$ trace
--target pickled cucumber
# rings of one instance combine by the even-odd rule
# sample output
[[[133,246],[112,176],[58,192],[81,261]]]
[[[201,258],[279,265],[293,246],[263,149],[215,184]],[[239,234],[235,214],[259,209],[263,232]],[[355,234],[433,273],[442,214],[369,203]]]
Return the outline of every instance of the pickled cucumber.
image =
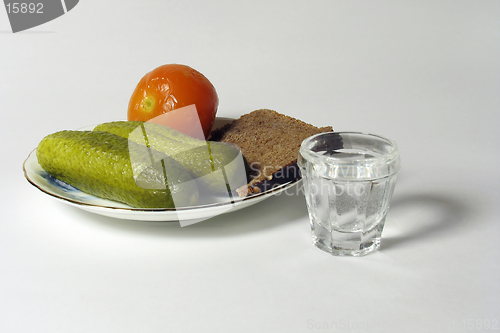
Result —
[[[49,135],[42,139],[36,151],[39,164],[48,174],[87,193],[103,198],[121,202],[137,208],[172,208],[193,205],[197,202],[199,195],[198,187],[188,172],[176,161],[163,154],[134,143],[122,137],[107,132],[91,131],[61,131]]]
[[[236,189],[246,184],[248,165],[244,157],[237,148],[225,143],[200,140],[189,136],[171,128],[150,122],[132,121],[117,121],[101,124],[95,127],[94,131],[106,131],[128,139],[139,144],[144,145],[161,152],[173,158],[191,173],[192,177],[211,190],[218,192],[223,192]]]

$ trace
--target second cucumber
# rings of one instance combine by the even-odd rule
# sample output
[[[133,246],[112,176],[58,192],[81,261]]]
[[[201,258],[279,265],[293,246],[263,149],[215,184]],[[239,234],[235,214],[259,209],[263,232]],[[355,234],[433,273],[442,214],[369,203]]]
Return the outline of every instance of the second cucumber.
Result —
[[[169,156],[175,160],[191,173],[192,177],[196,179],[205,187],[212,191],[221,192],[236,190],[247,183],[247,173],[248,165],[240,150],[228,144],[217,142],[196,139],[168,127],[149,122],[133,121],[118,121],[101,124],[95,127],[93,131],[105,131],[128,139],[138,144],[146,146]]]

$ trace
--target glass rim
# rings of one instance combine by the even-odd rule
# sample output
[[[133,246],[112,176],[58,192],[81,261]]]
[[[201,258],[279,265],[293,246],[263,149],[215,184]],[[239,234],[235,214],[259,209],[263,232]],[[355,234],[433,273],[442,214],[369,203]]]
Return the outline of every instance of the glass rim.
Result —
[[[384,164],[396,161],[399,157],[399,147],[395,141],[384,136],[367,132],[353,131],[343,131],[339,132],[333,131],[325,132],[315,134],[303,140],[300,147],[300,153],[304,155],[305,154],[317,159],[333,161],[339,164],[362,165],[374,165],[383,163]],[[311,141],[319,137],[330,135],[332,134],[343,135],[357,135],[374,138],[384,141],[391,148],[390,152],[384,153],[379,156],[358,158],[354,157],[337,157],[330,155],[326,156],[320,153],[313,151],[309,148],[306,147]]]

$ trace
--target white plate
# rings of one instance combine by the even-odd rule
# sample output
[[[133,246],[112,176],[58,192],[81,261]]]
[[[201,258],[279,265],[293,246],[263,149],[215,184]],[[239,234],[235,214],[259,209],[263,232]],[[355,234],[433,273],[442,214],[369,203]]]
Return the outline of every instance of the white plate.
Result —
[[[26,179],[33,185],[43,192],[63,202],[87,211],[101,215],[122,219],[148,221],[166,221],[175,222],[179,221],[183,225],[190,224],[225,213],[234,211],[251,206],[281,192],[286,190],[300,182],[300,179],[279,186],[265,192],[259,193],[245,198],[241,198],[215,197],[211,197],[210,201],[194,206],[175,209],[150,209],[136,208],[117,202],[93,196],[83,192],[69,185],[50,176],[42,169],[38,163],[36,155],[36,148],[29,155],[23,164],[23,168]],[[231,120],[227,118],[217,118],[214,129]],[[94,127],[87,127],[84,129],[91,129]]]

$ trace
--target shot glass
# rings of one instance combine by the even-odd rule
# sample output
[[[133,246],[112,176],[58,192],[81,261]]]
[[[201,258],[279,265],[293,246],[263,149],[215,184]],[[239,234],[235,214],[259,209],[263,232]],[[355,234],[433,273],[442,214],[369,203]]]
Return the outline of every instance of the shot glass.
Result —
[[[309,137],[302,142],[298,158],[298,163],[304,183],[304,190],[311,226],[313,244],[320,249],[336,256],[362,256],[379,249],[386,217],[394,190],[400,165],[400,159],[397,144],[393,141],[378,135],[354,132],[326,132]]]

